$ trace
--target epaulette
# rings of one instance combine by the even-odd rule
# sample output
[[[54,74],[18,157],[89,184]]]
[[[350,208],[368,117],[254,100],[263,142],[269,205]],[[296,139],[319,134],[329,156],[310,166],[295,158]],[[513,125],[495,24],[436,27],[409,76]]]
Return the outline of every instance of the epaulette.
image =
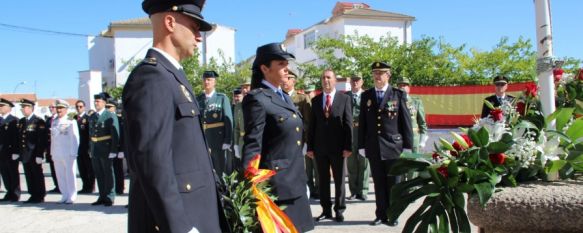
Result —
[[[263,91],[263,88],[256,88],[254,89],[253,89],[246,94],[248,94],[255,95]]]
[[[141,63],[151,65],[155,65],[153,66],[157,65],[157,59],[154,57],[147,57],[143,59]]]

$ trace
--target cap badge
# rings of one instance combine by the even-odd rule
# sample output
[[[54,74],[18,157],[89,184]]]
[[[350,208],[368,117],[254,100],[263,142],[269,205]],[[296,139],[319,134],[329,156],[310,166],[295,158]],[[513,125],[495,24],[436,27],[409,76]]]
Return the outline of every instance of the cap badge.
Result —
[[[178,7],[176,6],[172,6],[172,11],[178,11]]]
[[[191,98],[190,94],[184,85],[180,85],[182,91],[186,99],[190,102],[192,102],[192,98]]]
[[[280,44],[280,47],[282,51],[287,52],[286,47],[284,44]]]
[[[376,64],[376,67],[380,67],[380,63],[378,61]]]

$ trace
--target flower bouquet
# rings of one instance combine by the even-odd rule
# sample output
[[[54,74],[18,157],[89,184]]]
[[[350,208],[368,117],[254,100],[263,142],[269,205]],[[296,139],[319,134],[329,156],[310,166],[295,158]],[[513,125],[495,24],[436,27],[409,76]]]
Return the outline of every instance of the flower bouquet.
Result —
[[[434,153],[421,158],[401,158],[395,163],[390,172],[394,176],[413,171],[420,173],[417,178],[396,185],[392,188],[389,215],[390,220],[396,220],[412,202],[421,198],[423,202],[406,223],[402,232],[472,232],[466,212],[466,200],[464,195],[477,195],[479,202],[483,207],[499,186],[508,186],[513,187],[524,181],[546,179],[549,174],[558,174],[565,179],[580,175],[583,170],[583,118],[575,119],[573,115],[574,108],[561,108],[545,119],[539,110],[537,97],[536,86],[529,86],[521,97],[506,106],[493,107],[489,117],[478,120],[472,128],[462,129],[462,134],[452,133],[453,143],[443,139],[436,143]],[[556,130],[547,130],[546,125],[556,122]],[[518,103],[523,103],[523,110],[517,108]]]
[[[583,116],[583,68],[578,71],[576,75],[565,75],[555,81],[556,85],[557,98],[556,102],[558,107],[575,108],[574,114],[578,116]]]

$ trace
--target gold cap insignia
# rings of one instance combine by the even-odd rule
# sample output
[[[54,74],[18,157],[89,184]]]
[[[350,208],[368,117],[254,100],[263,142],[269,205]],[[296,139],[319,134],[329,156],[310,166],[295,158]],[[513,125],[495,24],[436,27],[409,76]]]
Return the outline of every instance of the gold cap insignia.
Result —
[[[286,47],[283,43],[281,44],[280,45],[281,50],[282,48],[282,51],[287,52]]]
[[[178,7],[177,6],[173,6],[172,9],[172,11],[177,11],[178,9]]]
[[[376,64],[376,67],[380,67],[380,63],[378,61]]]

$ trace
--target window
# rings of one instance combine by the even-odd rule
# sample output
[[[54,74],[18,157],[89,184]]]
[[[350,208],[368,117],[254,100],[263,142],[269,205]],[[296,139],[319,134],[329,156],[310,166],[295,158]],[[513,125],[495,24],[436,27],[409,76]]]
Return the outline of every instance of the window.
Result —
[[[311,31],[304,34],[304,49],[307,49],[312,46],[316,39],[316,35],[315,31]]]

